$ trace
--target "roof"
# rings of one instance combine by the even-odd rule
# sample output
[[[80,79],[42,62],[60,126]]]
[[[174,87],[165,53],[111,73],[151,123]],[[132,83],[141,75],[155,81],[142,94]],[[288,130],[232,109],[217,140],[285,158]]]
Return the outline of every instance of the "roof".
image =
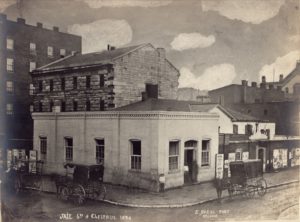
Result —
[[[170,100],[172,99],[160,99],[148,98],[147,100],[141,101],[124,106],[114,109],[116,111],[172,111],[195,112],[210,112],[213,108],[217,107],[218,108],[233,121],[249,121],[254,122],[252,121],[258,122],[258,121],[262,122],[263,121],[249,115],[241,113],[237,111],[230,109],[226,107],[226,108],[218,104],[212,103],[208,103],[204,104],[196,101]]]
[[[100,52],[96,52],[84,54],[77,54],[68,56],[64,58],[58,60],[47,65],[38,68],[35,70],[40,71],[58,69],[73,67],[88,65],[105,64],[111,63],[113,59],[123,56],[137,49],[145,46],[149,44],[150,43],[146,44],[143,44],[132,46],[125,47],[121,48],[117,48],[113,50],[105,50]]]

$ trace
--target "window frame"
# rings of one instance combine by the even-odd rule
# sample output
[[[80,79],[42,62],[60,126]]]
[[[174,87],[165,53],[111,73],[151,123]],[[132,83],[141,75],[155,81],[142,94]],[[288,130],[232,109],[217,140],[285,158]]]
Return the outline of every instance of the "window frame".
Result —
[[[239,128],[237,124],[233,124],[233,134],[236,134],[234,135],[239,134],[238,132],[238,128]]]
[[[210,153],[210,146],[211,140],[209,139],[203,139],[201,142],[201,167],[210,167],[211,162],[210,159],[211,154]],[[207,144],[206,146],[207,150],[204,150],[203,147],[203,142],[206,142]],[[204,155],[205,154],[207,155]]]
[[[138,139],[131,139],[130,142],[130,170],[139,171],[141,171],[142,167],[142,141]],[[140,154],[134,154],[134,144],[132,144],[137,142],[141,143],[140,144]]]
[[[9,37],[7,38],[6,39],[6,49],[9,50],[14,50],[14,39],[13,39]]]
[[[14,108],[12,103],[7,103],[6,106],[6,114],[9,115],[13,115],[14,113]]]
[[[96,163],[98,164],[102,163],[104,166],[105,156],[105,139],[103,138],[95,138],[95,153]],[[99,143],[97,143],[101,141],[103,141],[103,144]]]
[[[36,70],[36,62],[32,61],[30,61],[29,66],[29,72],[32,72],[35,68]]]
[[[7,58],[6,61],[6,71],[9,72],[14,72],[14,59],[12,58]]]
[[[179,160],[180,152],[180,140],[170,140],[169,142],[168,159],[168,171],[171,172],[178,171],[179,169],[179,162],[180,158]],[[175,149],[178,149],[176,150],[175,150],[175,154],[170,154],[171,152],[171,143],[176,143]],[[173,159],[172,161],[170,160]],[[174,160],[175,158],[175,162]],[[172,168],[171,166],[172,164]],[[174,166],[176,167],[173,167]]]
[[[47,147],[48,143],[47,138],[46,136],[41,136],[39,137],[40,143],[39,142],[40,146],[40,150],[41,158],[42,160],[46,160],[47,151]]]
[[[47,49],[47,55],[49,58],[53,58],[54,56],[54,47],[52,46],[48,46]]]
[[[74,157],[73,149],[74,147],[74,142],[72,137],[64,137],[64,141],[65,155],[65,159],[68,163],[69,162],[73,161]],[[71,141],[71,145],[67,143],[69,142],[67,141]]]
[[[10,93],[14,93],[14,82],[10,80],[7,80],[6,83],[6,92]]]
[[[32,42],[29,43],[29,48],[30,54],[36,54],[36,43]],[[32,47],[33,46],[35,47]]]

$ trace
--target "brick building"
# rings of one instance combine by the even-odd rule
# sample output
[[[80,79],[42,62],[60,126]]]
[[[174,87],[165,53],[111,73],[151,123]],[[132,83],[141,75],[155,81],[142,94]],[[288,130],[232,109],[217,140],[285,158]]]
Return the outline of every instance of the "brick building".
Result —
[[[143,45],[132,46],[121,48],[109,47],[105,51],[86,54],[74,54],[39,68],[32,72],[33,81],[36,92],[35,91],[34,106],[35,112],[50,112],[54,109],[61,112],[80,111],[93,111],[106,110],[126,105],[141,100],[143,91],[147,88],[151,89],[158,93],[157,98],[176,99],[177,93],[179,71],[167,60],[164,49],[160,48],[155,48],[150,44],[141,44]]]
[[[8,20],[5,14],[0,14],[0,48],[1,52],[0,61],[0,73],[1,77],[0,88],[1,100],[0,109],[0,148],[32,149],[33,126],[33,122],[31,118],[33,85],[29,72],[37,67],[50,63],[75,51],[81,52],[81,37],[65,33],[60,32],[58,27],[53,27],[53,30],[43,28],[43,24],[38,22],[36,26],[26,24],[26,20],[19,18],[15,21]]]

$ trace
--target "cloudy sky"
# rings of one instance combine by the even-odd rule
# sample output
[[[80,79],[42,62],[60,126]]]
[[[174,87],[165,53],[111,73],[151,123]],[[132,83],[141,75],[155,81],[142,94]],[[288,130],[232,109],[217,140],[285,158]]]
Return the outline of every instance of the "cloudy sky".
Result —
[[[243,79],[250,81],[258,81],[264,74],[268,81],[278,80],[280,74],[286,75],[295,67],[296,61],[300,59],[300,0],[23,0],[0,0],[0,10],[11,19],[22,17],[26,19],[28,24],[34,24],[39,21],[44,23],[45,27],[58,26],[63,31],[81,35],[83,40],[83,52],[101,51],[106,48],[107,43],[118,47],[150,42],[157,47],[164,47],[167,51],[167,56],[180,71],[180,87],[193,87],[199,89],[211,89],[234,83],[239,83]]]

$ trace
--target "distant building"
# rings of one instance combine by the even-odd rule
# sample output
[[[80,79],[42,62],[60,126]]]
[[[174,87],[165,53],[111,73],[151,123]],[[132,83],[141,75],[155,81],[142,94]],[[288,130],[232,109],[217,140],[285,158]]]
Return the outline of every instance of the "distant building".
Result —
[[[142,93],[147,89],[156,93],[158,98],[171,99],[176,99],[177,95],[178,82],[179,72],[166,57],[165,49],[161,48],[155,48],[150,44],[141,44],[143,45],[132,46],[121,48],[117,48],[109,46],[105,51],[86,54],[75,54],[36,69],[32,73],[33,82],[36,90],[34,100],[34,108],[35,112],[50,112],[54,110],[63,112],[80,111],[103,111],[130,104],[142,100]]]
[[[43,24],[38,22],[36,26],[26,24],[25,19],[19,18],[15,21],[8,20],[4,14],[0,14],[0,48],[1,52],[0,63],[1,61],[0,70],[1,75],[0,92],[1,97],[0,112],[0,147],[3,148],[32,149],[33,126],[33,122],[31,118],[31,112],[33,109],[33,104],[32,97],[34,88],[32,82],[29,72],[40,66],[44,65],[71,54],[73,51],[81,52],[81,37],[65,33],[60,32],[58,27],[53,27],[53,30],[43,28]]]
[[[177,98],[179,100],[193,101],[197,101],[201,103],[210,103],[210,98],[208,95],[208,91],[195,89],[193,88],[183,87],[185,88],[180,88],[178,89]]]
[[[62,113],[46,112],[33,113],[34,125],[34,147],[39,152],[39,157],[45,161],[44,168],[46,173],[64,173],[63,163],[69,162],[89,164],[104,162],[105,169],[104,174],[104,181],[116,184],[121,184],[158,191],[162,184],[166,189],[196,182],[211,181],[215,175],[215,156],[218,150],[218,114],[203,112],[194,112],[189,109],[192,102],[149,98],[138,102],[109,111],[79,112],[66,112]]]

